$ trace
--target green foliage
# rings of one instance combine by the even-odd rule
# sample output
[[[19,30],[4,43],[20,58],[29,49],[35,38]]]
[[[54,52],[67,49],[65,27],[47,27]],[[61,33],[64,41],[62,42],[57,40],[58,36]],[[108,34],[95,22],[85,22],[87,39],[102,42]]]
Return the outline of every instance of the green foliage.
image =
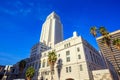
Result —
[[[34,76],[35,70],[32,66],[30,67],[26,70],[26,75],[25,73],[26,77],[31,78]]]
[[[102,39],[102,43],[107,46],[110,47],[111,41],[111,39],[106,37],[103,37]]]
[[[51,51],[53,52],[49,52],[48,57],[49,64],[50,63],[56,62],[57,58],[57,56],[55,52],[56,51]]]
[[[96,34],[100,34],[102,37],[101,36],[102,40],[101,43],[102,43],[108,47],[110,48],[111,52],[111,54],[118,68],[120,69],[118,63],[117,65],[117,61],[112,52],[113,51],[111,45],[111,44],[115,45],[120,51],[120,39],[118,39],[118,38],[113,40],[113,42],[111,36],[110,37],[109,33],[105,27],[102,26],[97,29],[99,30],[96,30]],[[96,27],[91,27],[93,28],[90,28],[91,31],[91,29],[95,30],[94,29],[92,29]],[[94,35],[93,32],[92,34]],[[94,37],[96,37],[95,35]],[[98,32],[97,33],[97,31],[98,31]],[[116,69],[116,71],[117,71],[117,70]]]
[[[113,41],[113,45],[115,45],[119,50],[120,48],[120,39],[119,38],[115,38]]]
[[[95,38],[97,35],[97,30],[96,26],[94,26],[90,28],[90,32]]]
[[[103,36],[110,34],[109,33],[106,29],[105,27],[101,26],[99,29],[99,33]]]
[[[105,27],[102,26],[97,29],[96,26],[94,26],[90,28],[90,32],[95,38],[97,35],[98,34],[102,35],[103,39],[102,37],[102,43],[107,46],[110,47],[111,41],[111,36],[110,36],[108,31],[107,31]]]
[[[25,60],[21,60],[19,63],[19,70],[21,73],[24,69],[26,65],[26,61]]]
[[[113,40],[113,45],[120,45],[120,39],[118,38],[117,38]]]
[[[55,63],[57,59],[57,55],[56,55],[55,51],[51,51],[53,52],[49,52],[48,55],[48,62],[51,67],[51,70],[55,69],[53,68]]]

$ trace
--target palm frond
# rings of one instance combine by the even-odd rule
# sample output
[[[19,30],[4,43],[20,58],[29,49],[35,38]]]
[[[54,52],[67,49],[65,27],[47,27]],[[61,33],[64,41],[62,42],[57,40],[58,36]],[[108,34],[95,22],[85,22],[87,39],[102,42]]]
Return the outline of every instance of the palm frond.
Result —
[[[96,26],[92,26],[90,29],[90,33],[95,37],[97,36],[97,30]]]

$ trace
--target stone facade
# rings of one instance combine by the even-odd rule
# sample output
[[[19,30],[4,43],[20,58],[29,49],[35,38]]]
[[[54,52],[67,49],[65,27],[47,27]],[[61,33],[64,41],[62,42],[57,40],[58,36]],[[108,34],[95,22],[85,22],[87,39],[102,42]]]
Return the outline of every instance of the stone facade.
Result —
[[[50,47],[52,47],[57,43],[62,41],[63,39],[63,31],[61,22],[59,16],[54,12],[53,12],[45,19],[47,20],[43,23],[42,28],[40,39],[40,43],[41,42],[45,44]]]
[[[70,78],[70,79],[77,80],[93,80],[92,74],[92,70],[96,70],[103,69],[105,68],[102,57],[101,56],[98,51],[94,48],[85,40],[80,36],[78,37],[79,36],[74,36],[70,38],[59,43],[55,45],[55,47],[49,50],[42,52],[41,61],[41,68],[39,69],[39,73],[40,73],[38,77],[38,80],[40,80],[40,79],[42,76],[44,80],[50,80],[51,76],[50,71],[50,66],[48,66],[47,59],[48,57],[47,56],[49,51],[55,50],[57,55],[57,59],[54,69],[55,70],[54,75],[54,80],[59,80],[60,77],[60,80],[66,80]],[[59,64],[59,60],[61,60],[61,69],[57,68],[59,67],[58,62]]]
[[[110,69],[105,69],[101,70],[98,70],[92,71],[94,78],[94,80],[113,80],[111,76],[111,74],[109,70]]]

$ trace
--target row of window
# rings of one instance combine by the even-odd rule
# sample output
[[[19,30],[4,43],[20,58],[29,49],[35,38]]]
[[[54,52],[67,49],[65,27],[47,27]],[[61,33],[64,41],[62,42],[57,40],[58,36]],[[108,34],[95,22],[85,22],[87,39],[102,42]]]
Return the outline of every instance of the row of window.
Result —
[[[66,56],[70,55],[70,51],[66,51]],[[45,53],[41,56],[46,57],[48,55]],[[79,46],[77,49],[77,52],[81,51],[80,50]],[[60,57],[60,54],[58,54],[58,57]]]
[[[70,61],[70,56],[67,56],[66,58],[66,62],[70,62],[71,60]],[[45,58],[42,63],[42,66],[44,69],[45,65],[45,61],[46,63]],[[81,59],[81,55],[79,53],[78,58],[79,59]],[[47,61],[47,63],[47,68],[49,65]]]
[[[42,66],[44,69],[45,65],[45,61],[46,63],[45,58],[42,63]],[[47,61],[47,66],[48,68],[49,64]]]
[[[101,57],[98,52],[95,51],[97,50],[91,51],[87,51],[87,48],[85,48],[86,57],[87,59],[90,58],[91,62],[92,62],[99,65],[104,65]],[[89,57],[88,55],[89,53]],[[95,53],[97,54],[94,54]]]
[[[95,65],[90,64],[89,66],[89,70],[96,70],[98,68],[94,66]]]
[[[71,71],[71,66],[67,67],[66,68],[66,73],[72,72]]]
[[[71,60],[70,55],[70,51],[68,51],[70,50],[66,51],[66,62],[70,62]],[[45,67],[45,62],[46,62],[45,58],[42,62],[42,67]],[[78,59],[81,59],[81,55],[79,54],[78,55]],[[79,52],[80,50],[78,46],[77,51]],[[46,54],[45,52],[43,56],[46,56]],[[47,61],[47,63],[47,68],[49,65]],[[58,57],[60,57],[60,54],[58,54]]]
[[[39,59],[40,57],[40,55],[38,55],[30,57],[31,58],[27,61],[30,62],[31,62]]]
[[[90,51],[90,53],[89,51],[90,55],[92,62],[93,62],[97,64],[102,65],[102,61],[99,57],[99,56],[96,55]]]
[[[66,57],[66,62],[70,62],[70,57]],[[45,61],[42,62],[42,66],[44,69],[45,65]],[[78,55],[78,59],[81,59],[81,57],[82,56]],[[47,61],[47,63],[47,68],[49,65]]]
[[[40,67],[40,63],[38,62],[34,62],[27,65],[28,66],[32,66],[36,69],[39,69]]]
[[[68,73],[72,72],[72,67],[70,66],[68,67],[66,67],[66,73]],[[83,67],[84,66],[80,65],[79,66],[80,71],[83,71]]]
[[[66,48],[70,47],[70,43],[68,43],[64,45],[64,48]]]
[[[70,62],[70,51],[66,51],[66,62]],[[81,55],[79,53],[78,55],[78,59],[81,59]],[[76,48],[78,49],[80,48]],[[80,50],[78,50],[78,51],[79,51]]]
[[[72,72],[72,68],[73,67],[69,66],[67,67],[66,68],[66,73],[68,73]],[[50,71],[46,71],[44,72],[40,73],[43,75],[49,75]],[[79,65],[79,70],[82,71],[83,71],[83,66],[81,65]],[[54,72],[53,73],[54,75]]]

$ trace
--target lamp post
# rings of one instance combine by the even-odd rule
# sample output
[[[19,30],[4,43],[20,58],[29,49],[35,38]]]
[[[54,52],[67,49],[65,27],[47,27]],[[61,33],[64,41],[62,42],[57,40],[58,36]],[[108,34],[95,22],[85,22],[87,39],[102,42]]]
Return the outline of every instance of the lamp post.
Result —
[[[58,76],[59,80],[60,80],[61,71],[62,67],[62,59],[59,59],[57,64],[57,68]]]

